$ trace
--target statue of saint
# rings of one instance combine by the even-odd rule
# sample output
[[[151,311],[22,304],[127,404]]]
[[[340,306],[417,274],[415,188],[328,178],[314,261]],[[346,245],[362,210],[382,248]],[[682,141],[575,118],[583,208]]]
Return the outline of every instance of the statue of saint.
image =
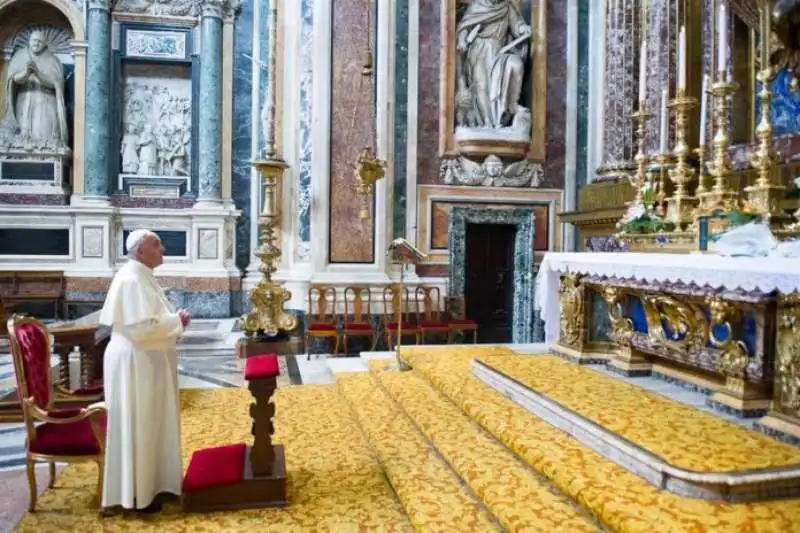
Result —
[[[27,47],[18,48],[13,54],[8,65],[5,83],[5,123],[24,138],[61,147],[66,146],[68,141],[67,118],[64,97],[64,76],[61,62],[49,49],[43,33],[35,29],[30,35]]]
[[[459,126],[493,128],[509,127],[518,111],[523,107],[519,105],[529,41],[532,34],[531,28],[522,17],[515,2],[508,0],[472,0],[457,25],[457,48],[460,64],[456,103],[459,119]]]

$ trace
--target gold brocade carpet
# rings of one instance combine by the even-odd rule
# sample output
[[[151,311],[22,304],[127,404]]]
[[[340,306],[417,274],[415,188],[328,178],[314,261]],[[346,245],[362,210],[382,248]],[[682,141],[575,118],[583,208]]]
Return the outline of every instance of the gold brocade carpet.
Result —
[[[662,458],[674,466],[697,472],[718,472],[768,468],[800,464],[800,448],[779,442],[767,436],[748,429],[585,367],[574,364],[553,356],[520,357],[482,356],[480,360],[514,380]],[[702,448],[697,446],[701,435]]]
[[[324,386],[305,385],[279,388],[276,393],[276,440],[286,446],[290,504],[287,508],[189,515],[184,515],[177,504],[167,507],[163,513],[145,518],[126,517],[100,518],[92,504],[97,472],[95,465],[77,465],[69,467],[57,480],[55,488],[47,490],[40,498],[36,514],[26,514],[16,531],[33,533],[123,531],[162,532],[311,532],[414,531],[364,440],[345,403],[334,385]],[[182,433],[185,468],[192,450],[229,443],[250,441],[249,392],[243,389],[191,389],[182,391]]]
[[[612,531],[630,533],[800,533],[800,499],[785,500],[745,504],[732,504],[684,498],[657,488],[621,467],[583,446],[563,432],[518,406],[471,375],[470,366],[473,358],[508,353],[508,359],[528,357],[515,355],[509,350],[453,347],[447,351],[404,347],[400,355],[417,373],[425,378],[466,413],[529,465],[598,518]],[[637,419],[636,406],[619,406],[617,416]],[[682,431],[680,427],[670,427],[661,432],[661,438],[668,443]],[[702,437],[697,435],[699,451],[703,448]]]

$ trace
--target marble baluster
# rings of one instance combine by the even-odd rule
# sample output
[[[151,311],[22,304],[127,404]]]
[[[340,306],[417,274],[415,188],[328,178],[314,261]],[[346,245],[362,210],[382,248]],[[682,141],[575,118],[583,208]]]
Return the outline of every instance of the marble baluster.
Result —
[[[86,69],[85,150],[85,179],[84,193],[87,198],[105,199],[109,192],[109,183],[111,124],[110,118],[111,58],[111,33],[110,0],[89,0],[87,22],[88,45]]]
[[[203,0],[201,16],[201,42],[199,102],[198,149],[199,184],[198,197],[200,202],[221,203],[222,150],[222,60],[223,46],[222,37],[224,4],[223,0]]]
[[[604,132],[602,162],[594,181],[600,181],[627,178],[629,172],[636,168],[632,161],[635,149],[634,134],[634,126],[631,116],[637,107],[638,67],[638,51],[641,40],[640,5],[643,0],[608,0],[606,12],[606,66],[603,109],[604,109]]]

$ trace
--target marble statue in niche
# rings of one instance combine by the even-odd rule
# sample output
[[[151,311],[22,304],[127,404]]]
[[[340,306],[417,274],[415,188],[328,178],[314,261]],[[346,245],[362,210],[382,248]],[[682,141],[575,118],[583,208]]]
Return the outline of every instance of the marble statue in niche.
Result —
[[[14,50],[6,69],[4,115],[0,128],[0,148],[12,148],[43,151],[64,151],[67,147],[69,137],[66,106],[64,95],[65,80],[62,61],[56,56],[56,51],[63,48],[70,37],[60,29],[44,27],[30,27],[20,33],[14,40]]]
[[[125,82],[123,109],[123,131],[120,150],[122,174],[155,177],[188,177],[191,172],[190,164],[191,144],[191,83],[188,78],[168,77],[163,78],[128,76]]]
[[[521,104],[523,82],[525,75],[532,30],[520,13],[517,3],[510,0],[473,0],[466,7],[457,23],[456,32],[457,41],[455,110],[456,122],[456,138],[479,136],[492,139],[528,140],[530,135],[530,110]]]
[[[540,186],[544,175],[544,170],[541,164],[525,159],[511,163],[507,165],[497,156],[489,155],[481,164],[463,156],[456,159],[444,159],[440,171],[441,177],[446,185],[477,185],[491,187],[526,187],[535,188]]]

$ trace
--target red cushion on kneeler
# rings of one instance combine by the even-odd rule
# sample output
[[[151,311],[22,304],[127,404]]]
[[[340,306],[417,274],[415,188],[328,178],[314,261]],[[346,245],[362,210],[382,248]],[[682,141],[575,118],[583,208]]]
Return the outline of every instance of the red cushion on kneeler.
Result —
[[[183,482],[183,491],[188,493],[219,486],[229,485],[241,482],[244,477],[244,465],[247,448],[246,444],[242,443],[198,450],[193,453]]]
[[[280,375],[277,354],[263,354],[249,357],[246,361],[244,376],[245,380],[264,379],[262,378],[273,377]]]

